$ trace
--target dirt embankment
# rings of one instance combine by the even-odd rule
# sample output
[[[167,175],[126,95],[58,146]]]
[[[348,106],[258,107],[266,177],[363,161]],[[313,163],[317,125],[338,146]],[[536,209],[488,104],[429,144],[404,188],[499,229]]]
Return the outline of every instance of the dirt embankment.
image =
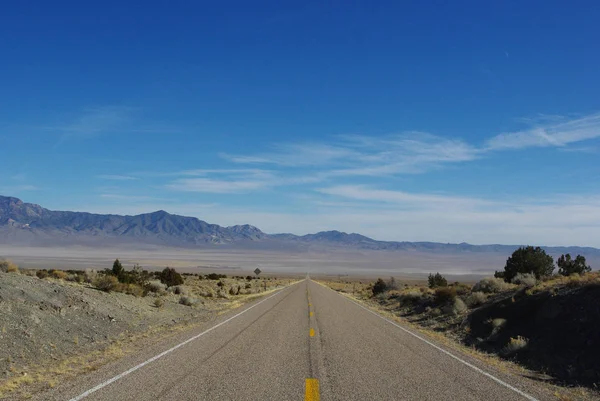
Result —
[[[394,283],[394,288],[382,290],[377,295],[373,294],[374,282],[324,282],[333,289],[342,292],[415,325],[419,329],[439,334],[458,343],[480,351],[482,357],[492,354],[509,362],[515,362],[528,369],[538,380],[561,386],[584,386],[596,395],[600,385],[600,273],[595,272],[567,277],[557,276],[544,281],[521,286],[508,284],[496,279],[486,279],[475,285],[455,284],[433,290],[425,286],[405,283]]]
[[[23,274],[0,272],[0,398],[5,394],[28,390],[35,391],[36,387],[52,386],[60,375],[72,376],[88,369],[92,369],[104,360],[119,357],[122,343],[147,336],[150,331],[153,335],[165,334],[186,325],[210,320],[221,311],[237,306],[265,291],[285,285],[290,280],[252,280],[238,279],[202,280],[197,277],[186,277],[186,284],[171,290],[162,289],[142,297],[114,292],[103,292],[86,283],[79,283],[50,278],[41,279]]]

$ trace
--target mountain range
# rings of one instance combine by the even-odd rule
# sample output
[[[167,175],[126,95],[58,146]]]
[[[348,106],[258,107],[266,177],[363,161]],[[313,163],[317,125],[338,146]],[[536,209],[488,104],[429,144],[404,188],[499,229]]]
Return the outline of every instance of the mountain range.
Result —
[[[337,231],[327,231],[299,236],[292,234],[266,234],[258,228],[247,224],[224,227],[194,218],[171,214],[161,210],[156,212],[131,216],[95,214],[82,212],[62,211],[52,211],[35,204],[26,203],[17,198],[0,196],[0,243],[12,245],[102,245],[130,243],[184,247],[223,246],[264,247],[334,247],[354,249],[414,251],[431,253],[482,252],[493,252],[510,253],[520,245],[473,245],[465,243],[456,244],[429,242],[412,242],[380,241],[355,233],[350,234]],[[570,246],[571,247],[542,247],[552,254],[569,253],[600,257],[600,249],[595,248]]]

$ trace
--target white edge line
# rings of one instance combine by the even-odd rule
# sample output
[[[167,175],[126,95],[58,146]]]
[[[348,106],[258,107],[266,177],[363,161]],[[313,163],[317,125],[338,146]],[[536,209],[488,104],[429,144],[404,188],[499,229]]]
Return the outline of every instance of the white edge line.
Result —
[[[531,401],[538,401],[536,398],[501,380],[470,363],[460,358],[422,337],[392,321],[371,310],[357,302],[347,297],[342,296],[330,288],[318,283],[316,283],[332,291],[343,298],[346,299],[376,316],[391,324],[418,339],[456,360],[469,367],[481,374],[491,379],[501,385],[513,391]]]
[[[201,333],[196,335],[173,347],[147,360],[123,372],[100,384],[69,400],[70,401],[78,401],[107,386],[117,381],[135,371],[151,363],[185,345],[208,333],[234,319],[273,297],[279,294],[286,289],[302,281],[301,279],[300,281],[289,285],[279,290],[275,293],[231,317],[220,323],[208,329]]]

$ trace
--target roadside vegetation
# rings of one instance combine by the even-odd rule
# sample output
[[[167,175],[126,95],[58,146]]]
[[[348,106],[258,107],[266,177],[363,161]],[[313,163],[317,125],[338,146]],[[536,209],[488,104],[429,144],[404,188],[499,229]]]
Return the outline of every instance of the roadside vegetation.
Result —
[[[224,311],[234,308],[265,293],[289,284],[292,280],[272,277],[232,276],[217,273],[201,274],[181,273],[168,266],[160,271],[148,271],[137,265],[126,267],[117,259],[110,268],[102,270],[54,270],[21,268],[8,260],[0,260],[0,399],[18,399],[32,392],[53,386],[60,380],[98,367],[108,361],[122,356],[146,343],[210,320]]]
[[[583,256],[561,255],[555,267],[553,258],[538,247],[520,247],[509,257],[503,270],[474,284],[450,282],[439,273],[430,273],[426,285],[399,283],[394,279],[385,280],[381,278],[374,282],[326,282],[334,290],[344,292],[417,325],[422,329],[432,331],[482,352],[515,362],[539,374],[553,384],[585,386],[596,390],[600,385],[600,289],[600,272],[593,272]]]

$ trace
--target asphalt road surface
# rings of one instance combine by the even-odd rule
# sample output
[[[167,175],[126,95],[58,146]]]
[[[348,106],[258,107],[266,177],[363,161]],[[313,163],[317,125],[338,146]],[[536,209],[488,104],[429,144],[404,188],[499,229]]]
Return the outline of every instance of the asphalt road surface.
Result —
[[[127,400],[424,400],[534,400],[550,399],[550,395],[531,381],[518,376],[499,371],[456,350],[450,350],[384,318],[322,285],[307,279],[285,288],[267,297],[224,315],[204,327],[183,333],[164,344],[150,348],[61,385],[49,392],[37,395],[33,399],[104,401]]]

